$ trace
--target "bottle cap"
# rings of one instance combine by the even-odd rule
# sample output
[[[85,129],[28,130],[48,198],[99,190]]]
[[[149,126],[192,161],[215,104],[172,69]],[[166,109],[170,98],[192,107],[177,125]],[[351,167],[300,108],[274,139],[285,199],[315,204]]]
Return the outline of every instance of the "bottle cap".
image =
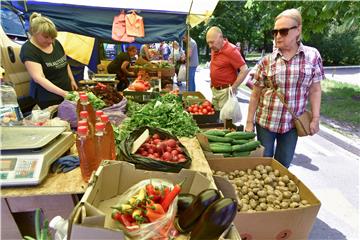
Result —
[[[80,96],[80,100],[83,101],[88,101],[88,96],[85,94],[81,94]]]
[[[78,126],[77,130],[78,134],[85,135],[83,134],[87,134],[88,130],[87,126]]]
[[[100,116],[104,114],[102,110],[97,110],[96,113],[96,117],[102,117]]]
[[[101,115],[101,121],[105,123],[107,123],[109,120],[109,116],[105,114]]]
[[[81,120],[79,121],[78,122],[78,127],[81,126],[86,126],[87,128],[88,124],[86,120]]]
[[[88,112],[86,111],[81,111],[80,114],[80,118],[85,119],[83,118],[88,118]]]
[[[104,130],[105,126],[105,124],[101,122],[99,122],[95,124],[95,128],[97,131],[101,131]]]

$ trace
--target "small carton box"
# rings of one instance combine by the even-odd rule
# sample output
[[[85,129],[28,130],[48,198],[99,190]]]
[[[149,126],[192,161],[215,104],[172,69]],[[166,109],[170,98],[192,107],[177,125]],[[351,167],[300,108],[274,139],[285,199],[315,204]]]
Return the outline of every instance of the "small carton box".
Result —
[[[72,212],[70,220],[72,224],[70,231],[72,239],[95,239],[93,234],[102,234],[101,239],[110,239],[116,237],[118,239],[125,239],[122,231],[118,230],[114,225],[111,215],[112,210],[110,207],[117,203],[117,198],[129,188],[144,179],[157,178],[164,179],[175,184],[185,180],[182,186],[182,192],[188,192],[196,195],[205,189],[215,187],[211,181],[204,175],[196,171],[186,169],[182,169],[179,173],[168,173],[155,171],[151,171],[135,169],[134,165],[127,162],[117,161],[103,161],[103,162],[91,179],[88,187],[81,200]]]
[[[306,200],[310,203],[309,207],[272,211],[264,211],[252,213],[242,212],[238,212],[234,220],[236,227],[239,232],[242,239],[279,239],[296,240],[307,239],[314,223],[321,204],[314,194],[294,175],[290,172],[278,162],[271,158],[241,158],[229,158],[207,159],[211,168],[216,171],[223,171],[228,172],[236,170],[254,169],[259,164],[271,166],[274,169],[278,169],[281,175],[288,175],[290,179],[295,182],[299,189],[299,193],[302,199]],[[236,197],[235,189],[233,188],[231,184],[220,184],[216,181],[217,186],[226,197]]]
[[[216,154],[211,151],[209,144],[208,138],[204,134],[200,133],[199,132],[196,136],[203,150],[206,159],[219,158],[223,158],[225,157],[221,154],[216,153]],[[246,157],[263,157],[264,149],[264,148],[265,147],[261,146],[259,147],[250,153],[250,155]]]

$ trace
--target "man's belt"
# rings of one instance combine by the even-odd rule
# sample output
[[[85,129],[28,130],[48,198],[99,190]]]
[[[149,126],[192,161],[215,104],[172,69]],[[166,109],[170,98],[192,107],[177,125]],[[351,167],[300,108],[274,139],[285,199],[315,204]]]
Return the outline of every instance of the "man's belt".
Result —
[[[231,87],[230,86],[229,84],[227,85],[222,85],[216,86],[212,85],[211,87],[216,89],[217,90],[221,90],[227,88]]]

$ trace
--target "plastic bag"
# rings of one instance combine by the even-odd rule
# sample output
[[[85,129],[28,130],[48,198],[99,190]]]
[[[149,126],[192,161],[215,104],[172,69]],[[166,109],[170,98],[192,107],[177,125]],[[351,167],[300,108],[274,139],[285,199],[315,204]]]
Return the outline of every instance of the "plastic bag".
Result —
[[[240,105],[235,94],[233,92],[231,86],[229,89],[229,97],[220,112],[220,121],[221,119],[224,123],[226,120],[227,119],[232,119],[232,123],[237,126],[239,126],[242,119],[241,108],[240,110]]]
[[[170,231],[173,225],[177,210],[177,196],[171,204],[168,210],[165,215],[161,218],[151,223],[140,224],[140,228],[136,229],[136,228],[129,230],[123,225],[119,223],[118,225],[124,232],[128,236],[132,239],[165,239]],[[174,187],[173,184],[163,179],[147,179],[141,181],[130,188],[119,197],[118,204],[126,204],[130,198],[136,195],[141,189],[146,187],[146,185],[151,183],[155,187],[167,186],[171,189]]]
[[[186,80],[186,66],[185,64],[181,64],[179,70],[177,77],[177,82],[185,82]]]

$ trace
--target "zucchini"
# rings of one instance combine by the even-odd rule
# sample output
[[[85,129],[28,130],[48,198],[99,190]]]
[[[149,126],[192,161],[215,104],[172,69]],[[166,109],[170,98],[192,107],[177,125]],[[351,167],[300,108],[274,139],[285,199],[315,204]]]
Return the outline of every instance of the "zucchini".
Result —
[[[205,130],[205,134],[211,135],[214,136],[224,137],[226,133],[224,131],[217,129],[211,129],[206,131]]]
[[[253,132],[247,132],[235,131],[237,132],[232,132],[225,134],[225,137],[228,137],[233,139],[240,140],[245,139],[245,140],[254,138],[257,135]]]
[[[256,149],[256,148],[260,146],[260,142],[258,141],[253,141],[240,145],[233,145],[232,148],[233,152],[241,152],[252,151]]]
[[[233,140],[232,144],[235,145],[241,145],[249,142],[252,140],[244,140],[246,139],[239,140],[233,139]]]
[[[215,136],[211,135],[205,134],[210,142],[219,142],[228,143],[232,143],[233,139],[232,138],[224,137]]]
[[[249,151],[247,151],[241,152],[236,151],[232,153],[233,158],[234,157],[238,157],[249,156],[251,152]]]
[[[209,145],[212,152],[215,153],[230,153],[234,150],[233,149],[231,145],[227,145],[216,143],[210,143]]]

